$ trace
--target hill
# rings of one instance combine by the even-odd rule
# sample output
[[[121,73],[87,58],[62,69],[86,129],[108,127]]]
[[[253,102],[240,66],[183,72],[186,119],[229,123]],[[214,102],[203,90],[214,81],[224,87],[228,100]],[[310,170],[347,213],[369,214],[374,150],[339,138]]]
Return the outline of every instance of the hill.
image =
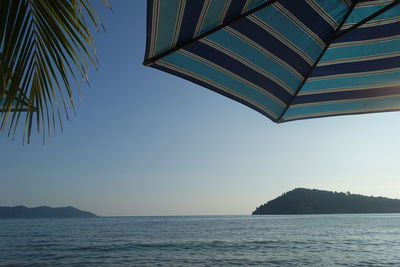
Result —
[[[13,207],[0,207],[0,218],[90,218],[97,217],[96,215],[90,212],[80,210],[71,206],[67,207],[53,208],[45,206],[38,207],[32,208],[28,208],[24,206],[17,206]]]
[[[356,213],[400,213],[400,200],[381,197],[375,197],[356,194],[333,192],[314,189],[297,188],[288,192],[260,206],[252,213],[253,215],[274,214],[323,214]]]

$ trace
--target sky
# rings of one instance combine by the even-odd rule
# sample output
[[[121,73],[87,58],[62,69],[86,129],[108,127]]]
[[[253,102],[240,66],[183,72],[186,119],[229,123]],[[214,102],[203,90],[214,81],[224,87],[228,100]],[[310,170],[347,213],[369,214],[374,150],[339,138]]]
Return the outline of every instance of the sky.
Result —
[[[108,31],[95,34],[97,55],[100,63],[99,71],[90,70],[90,86],[83,89],[83,101],[76,102],[76,116],[64,123],[64,131],[46,139],[44,145],[40,134],[34,135],[31,144],[25,145],[18,139],[13,141],[4,134],[0,138],[0,206],[74,206],[103,216],[208,215],[249,214],[258,206],[296,187],[301,187],[400,198],[400,169],[398,165],[400,146],[398,135],[400,131],[400,112],[345,116],[305,120],[276,124],[254,110],[211,91],[174,76],[142,65],[145,48],[146,1],[111,0],[113,11],[95,4]]]

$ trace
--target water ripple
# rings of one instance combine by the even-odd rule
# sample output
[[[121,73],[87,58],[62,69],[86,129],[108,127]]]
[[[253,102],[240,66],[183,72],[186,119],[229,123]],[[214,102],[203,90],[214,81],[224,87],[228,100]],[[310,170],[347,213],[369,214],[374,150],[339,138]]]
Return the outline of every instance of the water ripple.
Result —
[[[0,266],[168,266],[214,266],[237,265],[272,266],[400,266],[400,214],[378,215],[284,216],[224,216],[192,217],[124,217],[71,220],[0,220]]]

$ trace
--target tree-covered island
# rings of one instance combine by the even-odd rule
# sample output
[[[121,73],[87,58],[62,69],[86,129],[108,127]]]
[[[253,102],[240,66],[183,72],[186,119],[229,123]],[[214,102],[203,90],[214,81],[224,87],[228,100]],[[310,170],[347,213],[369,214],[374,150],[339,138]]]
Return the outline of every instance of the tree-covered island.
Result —
[[[258,207],[252,214],[254,215],[277,214],[330,214],[363,213],[400,213],[400,199],[392,199],[384,197],[375,197],[356,194],[326,191],[314,189],[297,188],[288,192]]]
[[[63,207],[55,208],[44,206],[37,207],[33,208],[29,208],[24,206],[17,206],[13,207],[0,207],[0,219],[5,218],[93,218],[98,216],[90,212],[81,210],[70,206],[68,207]]]

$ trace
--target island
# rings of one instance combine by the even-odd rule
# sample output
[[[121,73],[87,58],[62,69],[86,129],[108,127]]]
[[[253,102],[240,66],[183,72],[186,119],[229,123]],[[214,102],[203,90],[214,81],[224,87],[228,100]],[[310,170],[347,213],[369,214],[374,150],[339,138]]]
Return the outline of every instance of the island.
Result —
[[[335,192],[314,189],[298,188],[288,192],[258,207],[251,215],[284,214],[337,214],[360,213],[400,213],[400,199],[393,199],[382,197],[365,196],[363,195],[339,192]]]
[[[3,218],[93,218],[97,217],[95,214],[75,208],[71,206],[54,208],[46,206],[42,206],[38,207],[30,208],[23,206],[16,206],[14,207],[0,207],[0,219]]]

